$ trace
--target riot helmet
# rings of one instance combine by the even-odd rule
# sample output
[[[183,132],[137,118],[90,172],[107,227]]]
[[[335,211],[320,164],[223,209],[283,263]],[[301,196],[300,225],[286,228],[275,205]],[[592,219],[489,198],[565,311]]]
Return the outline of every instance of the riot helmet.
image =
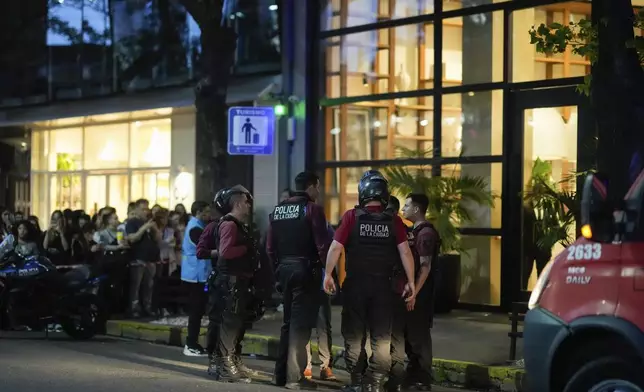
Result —
[[[390,195],[388,188],[388,183],[384,176],[378,170],[368,170],[363,175],[358,185],[359,205],[363,208],[368,202],[375,201],[379,201],[384,207],[389,203]]]
[[[217,192],[214,199],[214,203],[215,207],[220,214],[225,215],[229,214],[232,210],[232,205],[231,200],[233,196],[238,195],[244,194],[248,196],[249,201],[252,201],[252,196],[247,189],[240,185],[236,185],[236,186],[228,188],[229,187],[223,188]]]

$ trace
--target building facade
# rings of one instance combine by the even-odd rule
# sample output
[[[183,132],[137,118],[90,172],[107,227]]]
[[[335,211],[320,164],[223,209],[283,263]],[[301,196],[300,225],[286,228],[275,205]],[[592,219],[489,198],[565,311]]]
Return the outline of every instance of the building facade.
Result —
[[[17,183],[8,194],[0,197],[0,204],[37,215],[46,222],[52,211],[65,208],[82,209],[90,213],[105,205],[114,206],[122,218],[126,213],[127,202],[142,197],[166,207],[172,207],[177,203],[191,204],[195,197],[197,124],[194,108],[194,86],[199,77],[199,60],[201,53],[199,28],[179,2],[124,0],[85,0],[57,1],[37,0],[28,4],[13,3],[0,18],[1,31],[0,48],[3,54],[0,64],[0,142],[11,147],[31,165],[20,165],[9,162],[0,168],[0,182]],[[280,2],[273,0],[230,1],[225,12],[226,22],[237,30],[237,47],[227,101],[231,105],[253,105],[260,93],[281,84]],[[252,188],[253,157],[236,157],[232,160],[230,177]],[[31,184],[31,198],[23,190],[25,182]]]
[[[474,308],[509,307],[513,302],[526,300],[544,263],[534,259],[529,249],[538,240],[531,228],[523,197],[533,176],[540,169],[559,190],[575,191],[577,185],[573,174],[593,167],[593,119],[587,98],[575,90],[590,71],[590,61],[569,51],[555,55],[539,54],[530,42],[529,29],[542,23],[578,21],[591,18],[591,1],[503,0],[328,0],[309,10],[307,24],[318,24],[317,63],[306,68],[317,74],[307,79],[317,81],[307,86],[307,107],[314,123],[310,133],[308,165],[324,174],[324,200],[327,217],[336,224],[342,213],[357,204],[357,184],[361,174],[369,168],[399,167],[414,173],[420,169],[433,176],[474,176],[484,179],[488,190],[496,197],[493,207],[468,206],[473,218],[466,222],[456,222],[462,235],[461,270],[461,304]],[[554,256],[563,249],[558,245],[553,248]],[[570,235],[575,236],[575,227],[569,229]]]

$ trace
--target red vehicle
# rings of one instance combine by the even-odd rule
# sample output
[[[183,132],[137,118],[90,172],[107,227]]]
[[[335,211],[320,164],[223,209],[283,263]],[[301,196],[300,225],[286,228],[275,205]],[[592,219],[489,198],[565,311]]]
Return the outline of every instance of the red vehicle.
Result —
[[[607,200],[607,182],[597,175],[589,175],[585,180],[582,196],[581,237],[549,263],[540,276],[531,296],[524,326],[524,353],[527,384],[530,392],[644,392],[644,172],[641,172],[624,198],[622,205],[613,207]]]

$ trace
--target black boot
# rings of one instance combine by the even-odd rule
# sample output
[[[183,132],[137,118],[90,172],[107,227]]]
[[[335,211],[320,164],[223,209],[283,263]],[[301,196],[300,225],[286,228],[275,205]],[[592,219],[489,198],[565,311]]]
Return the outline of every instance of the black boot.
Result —
[[[213,373],[211,373],[211,368],[209,367],[208,371],[216,380],[224,382],[239,383],[250,383],[251,379],[245,374],[241,372],[237,365],[235,363],[232,356],[226,356],[228,357],[216,358],[215,357],[214,362],[215,368]],[[213,362],[211,359],[211,365]]]
[[[400,382],[394,378],[390,376],[390,377],[386,383],[385,381],[384,387],[385,391],[388,392],[401,392],[402,390],[402,386]]]
[[[209,364],[208,369],[207,371],[209,375],[217,379],[219,379],[220,375],[219,373],[221,368],[221,360],[218,358],[212,356],[212,354],[209,358]]]
[[[233,355],[233,360],[234,362],[237,366],[240,372],[244,374],[248,377],[255,377],[259,375],[259,372],[258,372],[247,367],[243,362],[241,356],[237,355]]]
[[[341,390],[343,392],[362,392],[363,377],[362,374],[351,374],[351,381],[349,385],[344,386]]]
[[[374,374],[376,373],[368,375],[370,376],[364,378],[363,383],[362,392],[385,392],[385,389],[383,385],[384,380],[385,376],[381,374]]]

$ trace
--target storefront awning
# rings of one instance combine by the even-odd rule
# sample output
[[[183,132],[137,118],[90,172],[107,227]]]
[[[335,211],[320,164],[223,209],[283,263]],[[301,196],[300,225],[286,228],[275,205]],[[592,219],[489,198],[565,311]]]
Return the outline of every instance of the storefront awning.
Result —
[[[140,93],[107,97],[98,97],[94,99],[89,98],[44,106],[0,110],[0,127],[19,125],[62,118],[75,117],[161,108],[172,107],[183,107],[192,106],[194,102],[194,92],[192,87],[183,87],[179,88],[162,88]],[[232,105],[252,102],[257,99],[258,95],[271,86],[281,86],[282,75],[234,78],[229,87],[227,102]]]

